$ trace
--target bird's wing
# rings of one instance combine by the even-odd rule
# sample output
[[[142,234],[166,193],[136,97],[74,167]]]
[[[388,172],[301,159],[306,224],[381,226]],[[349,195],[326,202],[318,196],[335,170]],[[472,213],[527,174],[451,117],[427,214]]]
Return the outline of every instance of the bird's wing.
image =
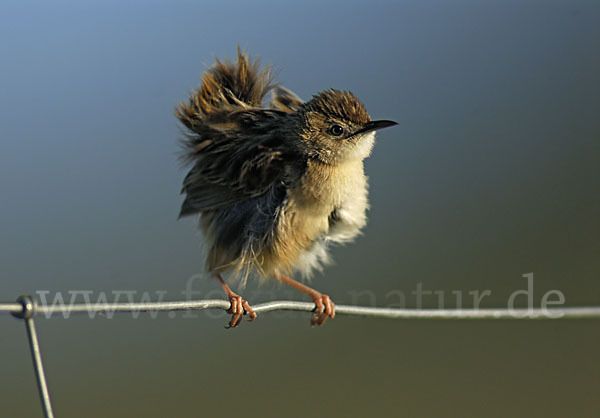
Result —
[[[192,94],[187,102],[180,103],[176,110],[176,115],[189,133],[182,142],[184,147],[184,160],[193,166],[184,182],[182,191],[186,196],[179,216],[190,215],[204,211],[213,210],[265,194],[277,182],[285,178],[290,159],[285,156],[290,150],[283,142],[284,135],[278,135],[282,122],[299,108],[302,102],[295,94],[281,87],[277,87],[271,77],[269,68],[260,69],[259,63],[238,49],[238,62],[216,61],[214,66],[202,75],[202,85]],[[272,109],[262,109],[265,95],[274,90]]]
[[[184,181],[182,191],[186,196],[181,209],[180,217],[220,208],[266,193],[278,181],[283,181],[286,175],[285,156],[288,149],[282,139],[270,125],[275,124],[282,113],[274,110],[255,109],[219,115],[214,115],[204,119],[193,127],[193,133],[182,142],[185,148],[185,158],[194,164]]]
[[[272,93],[272,97],[270,105],[274,109],[288,113],[293,113],[297,111],[303,103],[303,102],[296,94],[289,90],[281,86],[278,86],[273,89]]]

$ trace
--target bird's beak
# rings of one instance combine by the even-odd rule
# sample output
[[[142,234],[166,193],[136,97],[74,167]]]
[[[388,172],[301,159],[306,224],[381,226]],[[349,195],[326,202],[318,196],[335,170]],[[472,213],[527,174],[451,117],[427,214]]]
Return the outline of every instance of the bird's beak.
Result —
[[[393,126],[398,124],[397,122],[389,120],[378,120],[374,121],[371,121],[364,125],[364,127],[358,131],[354,133],[354,135],[368,132]]]

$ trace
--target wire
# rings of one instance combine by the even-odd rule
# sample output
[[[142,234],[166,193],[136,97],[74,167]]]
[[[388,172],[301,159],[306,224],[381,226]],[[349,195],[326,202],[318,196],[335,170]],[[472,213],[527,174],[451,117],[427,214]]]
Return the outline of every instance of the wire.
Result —
[[[368,307],[344,305],[336,305],[336,315],[349,315],[384,318],[407,319],[553,319],[562,318],[567,319],[600,318],[600,307],[593,306],[585,307],[539,308],[517,308],[513,309],[505,308],[477,309],[416,309],[394,308]],[[36,305],[34,314],[43,314],[48,317],[55,314],[109,313],[165,312],[189,310],[221,309],[228,310],[230,306],[230,301],[215,299],[217,300],[199,300],[135,303],[83,303],[61,306]],[[256,313],[263,313],[281,310],[311,312],[315,307],[314,303],[291,301],[272,301],[252,306]],[[18,303],[0,303],[0,312],[18,315],[23,311],[23,305]]]
[[[41,401],[45,418],[54,418],[51,400],[45,375],[39,342],[35,326],[34,319],[36,304],[34,299],[30,296],[21,296],[18,300],[21,307],[20,312],[13,312],[13,315],[24,320],[27,332],[29,344]]]

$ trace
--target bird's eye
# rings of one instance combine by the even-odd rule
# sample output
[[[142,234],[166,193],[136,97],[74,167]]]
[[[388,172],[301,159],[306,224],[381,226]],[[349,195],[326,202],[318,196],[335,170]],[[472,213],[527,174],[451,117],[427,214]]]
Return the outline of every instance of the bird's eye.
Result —
[[[344,130],[340,125],[335,124],[331,126],[329,130],[330,133],[335,136],[339,136],[343,134]]]

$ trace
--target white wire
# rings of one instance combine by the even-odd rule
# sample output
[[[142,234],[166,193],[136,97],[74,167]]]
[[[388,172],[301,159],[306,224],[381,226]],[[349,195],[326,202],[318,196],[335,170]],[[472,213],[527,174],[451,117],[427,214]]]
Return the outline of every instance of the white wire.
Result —
[[[563,318],[567,319],[584,318],[600,318],[600,307],[593,306],[585,307],[539,308],[521,308],[511,309],[503,308],[481,309],[414,309],[371,307],[336,305],[336,315],[350,315],[385,318],[408,319],[550,319]],[[83,303],[63,306],[55,306],[35,305],[34,314],[56,315],[70,313],[78,314],[85,313],[123,313],[150,312],[216,309],[228,310],[230,306],[229,300],[215,300],[175,301],[139,303],[91,303],[87,304]],[[291,301],[272,301],[251,306],[257,314],[279,310],[300,311],[309,312],[314,310],[315,303]],[[23,306],[18,303],[0,303],[0,312],[18,315],[22,312]]]

